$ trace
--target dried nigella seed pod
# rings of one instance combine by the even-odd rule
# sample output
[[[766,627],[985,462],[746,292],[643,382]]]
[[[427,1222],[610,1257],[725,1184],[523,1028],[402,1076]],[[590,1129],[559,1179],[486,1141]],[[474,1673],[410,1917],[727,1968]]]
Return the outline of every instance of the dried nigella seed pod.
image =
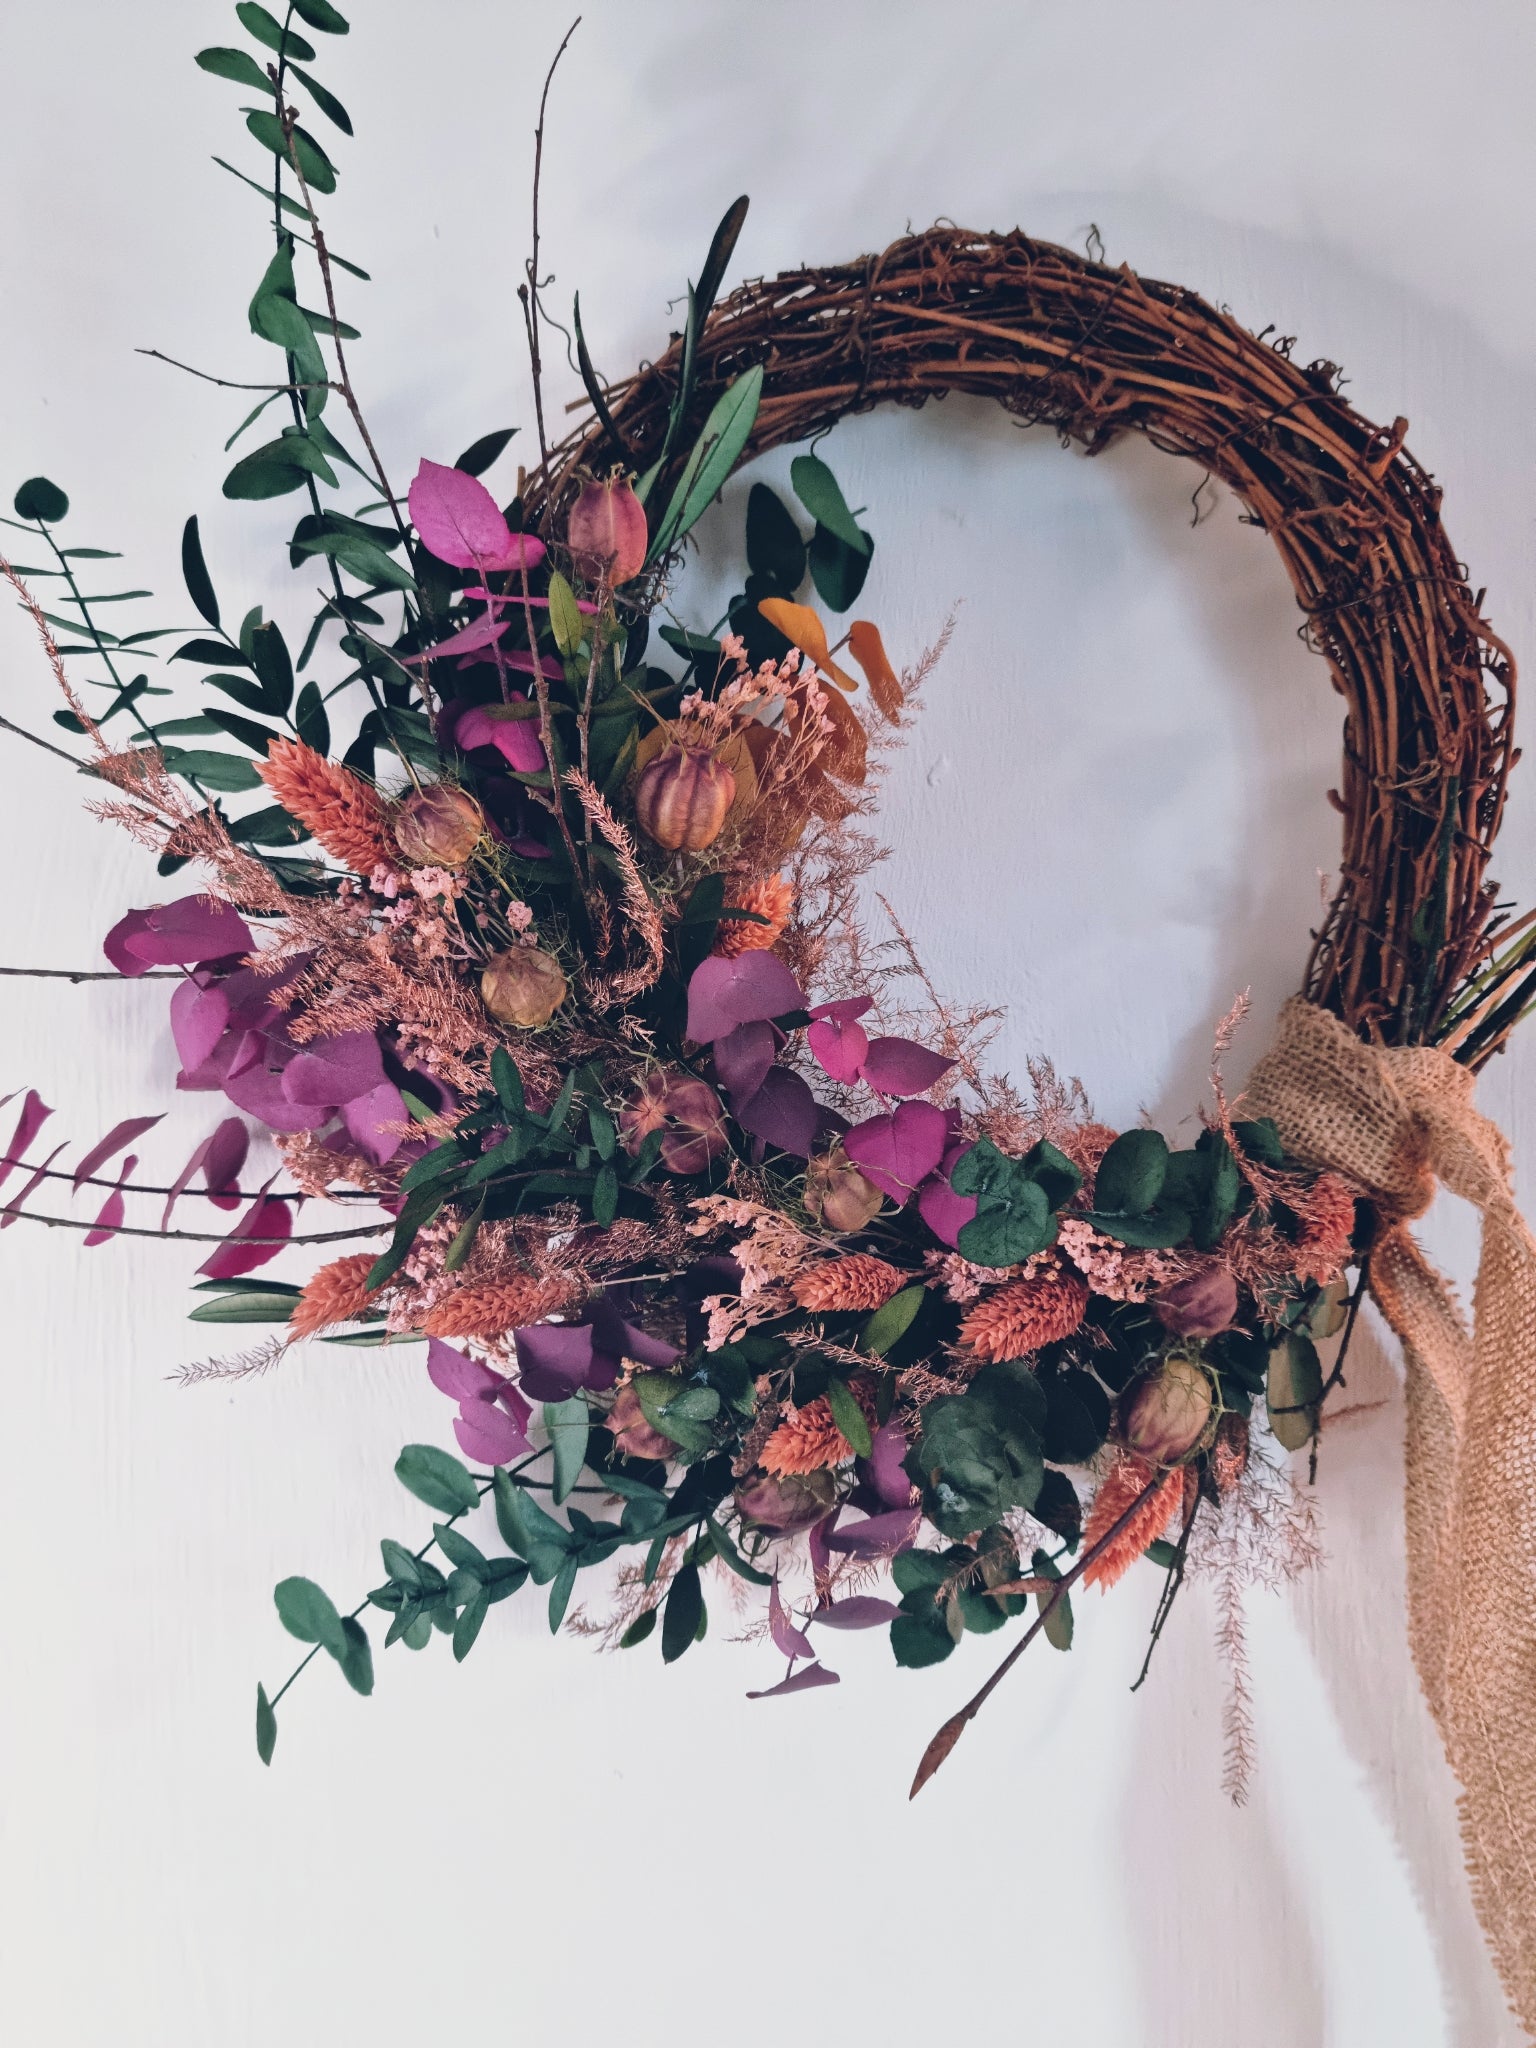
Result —
[[[592,583],[604,578],[612,588],[634,579],[644,565],[649,543],[646,515],[627,477],[617,472],[605,480],[586,483],[573,506],[567,526],[567,541],[577,570]]]
[[[1199,1445],[1209,1428],[1213,1404],[1213,1388],[1209,1376],[1194,1358],[1174,1353],[1158,1369],[1133,1384],[1120,1404],[1121,1434],[1129,1447],[1157,1465],[1178,1463]]]
[[[731,768],[708,751],[675,743],[664,748],[642,771],[635,786],[634,805],[636,816],[645,834],[666,851],[699,851],[711,845],[722,829],[736,794],[736,778]]]
[[[481,995],[487,1009],[498,1022],[524,1029],[538,1028],[548,1023],[568,995],[568,986],[564,973],[552,956],[536,948],[513,948],[492,956],[481,976]]]
[[[1203,1339],[1215,1336],[1231,1326],[1237,1314],[1238,1300],[1237,1284],[1231,1272],[1224,1267],[1214,1265],[1160,1291],[1152,1300],[1153,1309],[1162,1325],[1174,1335]]]
[[[454,867],[464,864],[485,832],[485,817],[477,801],[465,791],[447,783],[437,783],[412,793],[401,804],[393,821],[394,838],[403,857],[414,864]]]

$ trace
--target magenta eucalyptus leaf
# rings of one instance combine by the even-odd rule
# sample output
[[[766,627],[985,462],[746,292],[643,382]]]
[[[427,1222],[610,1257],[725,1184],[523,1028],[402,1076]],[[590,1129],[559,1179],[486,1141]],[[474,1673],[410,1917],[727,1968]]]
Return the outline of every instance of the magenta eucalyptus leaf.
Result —
[[[538,733],[537,722],[531,719],[511,720],[495,717],[494,707],[473,706],[460,715],[454,728],[454,743],[465,751],[487,745],[494,747],[513,769],[523,773],[538,774],[546,765],[546,755]],[[527,702],[524,693],[514,691],[511,702]]]
[[[955,1066],[955,1061],[941,1056],[914,1041],[900,1037],[879,1037],[869,1042],[862,1068],[862,1079],[879,1093],[887,1096],[908,1097],[923,1094]]]
[[[173,1038],[183,1073],[195,1073],[211,1058],[230,1021],[230,1003],[226,991],[218,985],[202,988],[189,978],[180,983],[170,999],[170,1019]]]
[[[0,1213],[0,1230],[6,1229],[20,1219],[20,1213],[32,1192],[41,1184],[53,1162],[68,1146],[68,1140],[61,1142],[30,1175],[19,1191]]]
[[[809,1622],[846,1630],[859,1630],[882,1626],[897,1618],[901,1611],[896,1603],[874,1596],[851,1596],[814,1611],[808,1618]]]
[[[42,1125],[53,1112],[43,1101],[36,1091],[29,1089],[27,1093],[9,1144],[4,1155],[4,1163],[0,1165],[0,1183],[7,1179],[14,1167],[24,1162],[25,1155]]]
[[[249,1151],[249,1130],[239,1118],[225,1118],[208,1138],[206,1154],[202,1164],[205,1186],[214,1198],[216,1206],[235,1207],[240,1199],[238,1181]]]
[[[704,960],[689,979],[686,1036],[699,1044],[721,1039],[742,1024],[785,1015],[804,1008],[804,995],[787,966],[774,953],[755,949],[732,959],[712,955]]]
[[[114,1189],[103,1204],[92,1228],[83,1239],[84,1248],[91,1248],[109,1240],[125,1220],[124,1197],[118,1189]],[[120,1183],[127,1180],[137,1163],[137,1157],[130,1153],[125,1157],[119,1178]]]
[[[464,1402],[453,1426],[456,1439],[464,1455],[487,1465],[504,1465],[529,1452],[532,1447],[524,1429],[502,1407],[484,1399],[472,1399]]]
[[[787,1695],[839,1683],[839,1675],[816,1662],[767,1689],[750,1691],[745,1696],[750,1699],[760,1699]]]
[[[781,1653],[793,1662],[797,1658],[814,1659],[815,1654],[804,1631],[795,1626],[781,1598],[777,1575],[770,1586],[769,1603],[769,1627],[772,1640]]]
[[[117,1124],[93,1147],[81,1159],[74,1172],[74,1185],[77,1190],[82,1181],[94,1174],[97,1168],[163,1119],[161,1114],[126,1119]]]
[[[831,1560],[828,1544],[842,1511],[842,1503],[838,1503],[827,1516],[811,1527],[807,1534],[807,1545],[814,1576],[819,1583],[830,1570]]]
[[[420,665],[435,659],[466,654],[491,647],[507,628],[507,623],[488,615],[477,619],[418,653],[402,657],[402,665]]]
[[[220,1280],[236,1278],[271,1261],[280,1251],[292,1228],[292,1215],[288,1200],[263,1194],[257,1197],[224,1241],[198,1270],[201,1276]],[[250,1239],[275,1239],[276,1243],[250,1243]]]
[[[483,574],[506,565],[513,552],[513,534],[487,488],[464,471],[423,459],[409,489],[409,511],[424,547],[440,561],[461,569],[476,568]]]
[[[843,1021],[835,1018],[817,1018],[808,1026],[807,1039],[811,1052],[831,1079],[842,1084],[851,1084],[858,1079],[870,1042],[862,1025],[852,1020]]]
[[[330,1120],[331,1106],[294,1104],[283,1091],[283,1072],[269,1065],[268,1041],[262,1040],[258,1057],[242,1062],[237,1060],[224,1083],[224,1091],[230,1101],[271,1129],[285,1133],[318,1129]]]
[[[910,1547],[915,1540],[921,1517],[918,1509],[888,1511],[832,1532],[826,1538],[829,1549],[861,1557],[891,1556]]]
[[[848,1156],[866,1177],[898,1204],[905,1204],[916,1188],[938,1167],[949,1140],[950,1123],[943,1110],[925,1102],[904,1102],[893,1112],[870,1119],[846,1131],[843,1142]]]
[[[253,950],[254,934],[234,910],[203,895],[191,895],[162,906],[128,913],[105,937],[102,948],[114,967],[128,976],[140,975],[152,966],[195,964]]]
[[[428,1337],[427,1371],[434,1387],[455,1401],[495,1396],[504,1382],[488,1365],[434,1337]]]
[[[759,1089],[746,1102],[735,1107],[735,1115],[742,1128],[787,1153],[802,1158],[809,1158],[819,1127],[820,1107],[804,1078],[786,1068],[772,1068]]]
[[[534,657],[525,647],[503,655],[504,666],[517,672],[534,673]],[[546,678],[559,681],[564,679],[564,668],[562,663],[554,657],[546,656],[539,658],[539,669]],[[471,665],[468,661],[459,663],[461,668]]]
[[[516,1330],[513,1335],[521,1373],[521,1386],[533,1400],[558,1403],[585,1388],[601,1390],[611,1386],[617,1377],[618,1358],[595,1348],[591,1326],[539,1324]]]
[[[829,1020],[845,1024],[856,1020],[866,1014],[874,1006],[874,998],[869,996],[836,1000],[811,1007],[808,1013],[812,1020]]]

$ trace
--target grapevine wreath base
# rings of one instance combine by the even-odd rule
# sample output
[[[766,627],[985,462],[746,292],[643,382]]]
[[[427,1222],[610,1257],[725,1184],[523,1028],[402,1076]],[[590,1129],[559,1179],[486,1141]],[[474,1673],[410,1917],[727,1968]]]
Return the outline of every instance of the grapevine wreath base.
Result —
[[[16,494],[16,515],[53,566],[3,566],[32,611],[69,704],[60,721],[107,793],[94,807],[158,851],[193,892],[128,915],[106,941],[113,970],[170,974],[181,1088],[222,1093],[230,1109],[167,1189],[134,1181],[130,1154],[158,1118],[120,1123],[72,1169],[26,1160],[48,1110],[26,1100],[0,1172],[31,1173],[1,1224],[47,1181],[110,1189],[88,1243],[137,1228],[125,1198],[167,1194],[165,1234],[211,1237],[198,1320],[281,1326],[265,1348],[188,1371],[194,1380],[263,1369],[297,1338],[361,1346],[426,1339],[427,1371],[456,1405],[462,1455],[408,1445],[396,1466],[434,1525],[416,1548],[386,1540],[384,1581],[348,1615],[302,1577],[277,1587],[283,1623],[364,1693],[373,1684],[369,1614],[388,1617],[386,1641],[470,1651],[492,1605],[531,1582],[548,1588],[549,1620],[675,1661],[730,1606],[784,1667],[753,1699],[837,1684],[821,1652],[840,1630],[881,1627],[900,1666],[946,1659],[967,1632],[1017,1639],[984,1687],[938,1731],[914,1792],[1035,1635],[1071,1646],[1075,1585],[1111,1585],[1133,1567],[1164,1572],[1153,1642],[1187,1573],[1216,1579],[1228,1616],[1246,1576],[1275,1582],[1314,1553],[1310,1509],[1285,1452],[1309,1452],[1369,1290],[1408,1353],[1410,1623],[1421,1678],[1462,1786],[1477,1903],[1513,2002],[1536,2021],[1536,1250],[1511,1195],[1505,1142],[1472,1105],[1474,1076],[1536,992],[1536,928],[1497,905],[1487,877],[1511,760],[1514,664],[1480,616],[1402,421],[1385,430],[1350,407],[1331,363],[1301,365],[1192,294],[1022,236],[935,229],[856,263],[747,285],[714,303],[745,209],[724,221],[690,297],[686,331],[635,377],[605,388],[574,326],[591,417],[545,451],[537,258],[526,306],[542,457],[506,508],[477,480],[506,447],[504,431],[395,493],[349,374],[320,206],[336,168],[284,103],[293,32],[252,8],[274,56],[265,79],[239,51],[198,60],[219,76],[271,85],[277,114],[251,114],[276,218],[249,324],[282,353],[291,420],[223,483],[235,499],[301,495],[290,557],[325,599],[298,657],[258,610],[231,632],[190,520],[182,549],[189,595],[210,629],[175,653],[205,673],[194,716],[162,720],[78,582],[63,492],[37,477]],[[684,628],[669,609],[685,539],[729,476],[758,452],[820,436],[860,409],[986,393],[1093,452],[1135,430],[1193,459],[1274,539],[1345,709],[1340,888],[1295,998],[1241,1102],[1213,1095],[1186,1149],[1097,1124],[1078,1090],[1032,1067],[1027,1093],[981,1060],[990,1020],[948,1007],[897,938],[876,946],[855,914],[881,753],[913,715],[933,654],[899,671],[856,605],[873,547],[819,453],[791,469],[795,506],[757,483],[748,494],[745,577],[727,619]],[[1470,1333],[1406,1228],[1442,1183],[1484,1216],[1476,1327]],[[376,1235],[374,1225],[293,1232],[305,1201],[388,1212],[379,1246],[347,1250],[300,1285],[253,1277],[287,1243]],[[178,1201],[239,1209],[224,1238],[171,1228]],[[258,1747],[272,1757],[281,1695],[258,1691]],[[253,1123],[279,1170],[241,1185]],[[295,265],[317,265],[325,316],[304,314]],[[43,611],[30,576],[57,575],[70,594]],[[344,747],[330,735],[350,689],[360,700]],[[1228,1765],[1240,1776],[1247,1732],[1232,1713]],[[325,0],[295,5],[310,26],[335,33]]]

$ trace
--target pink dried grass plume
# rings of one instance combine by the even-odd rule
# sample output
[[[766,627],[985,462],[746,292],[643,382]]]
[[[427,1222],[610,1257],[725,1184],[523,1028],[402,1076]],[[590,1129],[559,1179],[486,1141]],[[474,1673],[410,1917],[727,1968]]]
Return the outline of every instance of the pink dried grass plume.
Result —
[[[1306,1195],[1291,1199],[1303,1226],[1295,1249],[1293,1269],[1297,1277],[1324,1286],[1339,1276],[1350,1261],[1356,1217],[1356,1192],[1341,1176],[1327,1171],[1320,1173]]]

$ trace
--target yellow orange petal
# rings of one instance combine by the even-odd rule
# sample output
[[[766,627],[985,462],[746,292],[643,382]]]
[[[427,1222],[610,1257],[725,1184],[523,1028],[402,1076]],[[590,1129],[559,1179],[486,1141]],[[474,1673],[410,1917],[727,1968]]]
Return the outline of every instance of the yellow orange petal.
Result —
[[[857,688],[857,680],[831,660],[825,629],[818,615],[811,608],[784,599],[771,598],[760,600],[758,611],[845,692],[853,693]]]
[[[872,697],[877,707],[886,718],[895,720],[904,701],[900,681],[887,656],[879,630],[871,621],[859,620],[852,623],[848,638],[849,651],[864,673]]]

